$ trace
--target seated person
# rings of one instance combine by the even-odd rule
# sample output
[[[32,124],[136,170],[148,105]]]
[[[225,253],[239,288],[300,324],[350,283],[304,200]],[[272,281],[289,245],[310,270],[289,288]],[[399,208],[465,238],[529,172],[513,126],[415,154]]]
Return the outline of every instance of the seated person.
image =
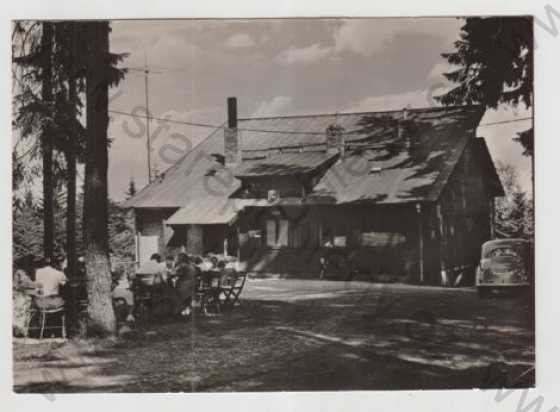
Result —
[[[33,291],[39,287],[39,285],[31,280],[25,271],[21,268],[16,268],[14,272],[13,285],[13,289],[21,292],[25,292],[29,291],[33,295]]]
[[[163,277],[164,282],[169,283],[169,281],[173,276],[175,272],[175,258],[171,255],[167,255],[165,261],[165,269]]]
[[[177,258],[177,266],[176,270],[177,280],[174,297],[175,313],[179,313],[184,316],[189,316],[192,311],[192,306],[195,295],[197,278],[199,274],[199,269],[193,264],[188,256],[184,253],[180,253]]]
[[[124,271],[121,275],[112,291],[112,298],[114,302],[117,300],[125,302],[126,308],[126,322],[134,322],[133,310],[134,304],[133,294],[131,289],[130,284]]]
[[[128,305],[132,306],[134,302],[133,301],[133,297],[132,293],[130,289],[130,284],[126,276],[123,274],[117,281],[115,286],[112,291],[112,295],[113,299],[117,298],[121,298],[125,300]]]
[[[214,266],[213,267],[213,263],[212,259],[211,259],[205,258],[207,259],[203,259],[201,263],[197,264],[197,265],[200,269],[202,272],[206,272],[212,270]]]
[[[218,271],[220,272],[221,276],[221,284],[224,286],[232,286],[232,284],[236,282],[235,281],[237,273],[234,267],[233,267],[229,264],[225,263],[227,262],[220,261],[218,264]]]
[[[68,280],[65,274],[51,266],[51,261],[48,257],[41,260],[39,267],[36,272],[36,281],[41,287],[40,295],[35,300],[35,304],[41,309],[55,309],[64,306],[64,301],[60,294],[60,287],[66,284]]]
[[[28,337],[29,325],[31,319],[32,309],[32,298],[36,293],[37,287],[38,285],[29,278],[24,269],[20,266],[15,268],[13,282],[13,291],[12,295],[13,301],[13,332],[14,336],[19,336]]]
[[[163,274],[166,270],[165,263],[162,263],[162,258],[157,252],[151,255],[150,260],[141,264],[136,273],[136,279],[143,283],[145,285],[151,286],[155,283],[161,283],[163,280]]]
[[[222,275],[224,275],[225,274],[226,264],[224,261],[220,261],[216,263],[216,271],[217,271]]]

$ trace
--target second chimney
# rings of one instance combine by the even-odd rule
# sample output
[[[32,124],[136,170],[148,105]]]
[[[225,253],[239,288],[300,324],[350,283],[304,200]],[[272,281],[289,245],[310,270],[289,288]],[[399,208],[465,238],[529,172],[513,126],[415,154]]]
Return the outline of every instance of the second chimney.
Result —
[[[226,165],[231,164],[237,164],[240,160],[240,155],[238,134],[237,125],[237,101],[236,97],[228,97],[227,101],[228,113],[227,127],[224,128],[224,152]]]
[[[333,153],[338,152],[341,158],[343,158],[345,154],[345,143],[344,128],[335,123],[328,126],[326,130],[326,143],[327,153]]]
[[[409,118],[408,108],[404,108],[402,111],[402,115],[400,119],[397,120],[397,126],[398,132],[397,132],[399,140],[404,141],[404,144],[407,150],[411,148],[411,138],[412,140],[411,131],[411,122],[413,122]]]
[[[407,131],[406,129],[408,117],[408,109],[405,107],[402,111],[402,118],[397,120],[398,133],[397,133],[399,138],[401,138],[405,136]]]

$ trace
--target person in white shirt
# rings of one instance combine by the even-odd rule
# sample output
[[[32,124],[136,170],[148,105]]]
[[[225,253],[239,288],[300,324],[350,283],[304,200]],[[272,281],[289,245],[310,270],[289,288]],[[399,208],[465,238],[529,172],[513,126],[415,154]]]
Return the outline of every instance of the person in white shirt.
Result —
[[[36,302],[37,306],[44,309],[53,309],[64,305],[64,301],[60,295],[60,287],[66,284],[67,280],[66,276],[63,272],[58,270],[51,266],[50,259],[46,258],[42,260],[40,267],[36,272],[36,281],[41,287],[41,296],[37,297]]]
[[[136,278],[140,281],[146,285],[150,286],[156,283],[162,283],[164,279],[163,278],[167,271],[166,264],[162,260],[161,256],[157,253],[154,253],[149,260],[140,265],[136,272]]]

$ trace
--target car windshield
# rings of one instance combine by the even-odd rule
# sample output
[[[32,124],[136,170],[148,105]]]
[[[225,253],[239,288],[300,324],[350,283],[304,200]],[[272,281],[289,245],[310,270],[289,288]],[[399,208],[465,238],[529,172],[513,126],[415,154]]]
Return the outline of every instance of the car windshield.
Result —
[[[482,258],[512,258],[525,259],[529,258],[530,248],[530,244],[528,243],[517,241],[502,241],[498,242],[489,242],[483,246],[482,251]]]
[[[493,258],[502,257],[506,257],[518,260],[521,260],[521,257],[519,251],[511,247],[500,247],[502,248],[497,248],[493,250],[489,253],[489,257]]]

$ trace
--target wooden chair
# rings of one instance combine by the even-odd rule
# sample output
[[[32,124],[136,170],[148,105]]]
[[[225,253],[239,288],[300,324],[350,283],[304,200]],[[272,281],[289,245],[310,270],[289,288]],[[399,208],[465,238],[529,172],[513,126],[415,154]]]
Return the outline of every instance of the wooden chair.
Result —
[[[247,277],[246,273],[238,273],[232,270],[230,272],[225,274],[224,277],[221,288],[221,295],[223,295],[223,301],[221,302],[221,306],[227,309],[231,309],[238,303],[240,303],[240,297]]]
[[[216,272],[208,272],[198,276],[196,282],[196,298],[200,303],[201,310],[206,316],[210,313],[221,313],[221,303],[219,298],[221,291],[221,280],[219,274]]]

